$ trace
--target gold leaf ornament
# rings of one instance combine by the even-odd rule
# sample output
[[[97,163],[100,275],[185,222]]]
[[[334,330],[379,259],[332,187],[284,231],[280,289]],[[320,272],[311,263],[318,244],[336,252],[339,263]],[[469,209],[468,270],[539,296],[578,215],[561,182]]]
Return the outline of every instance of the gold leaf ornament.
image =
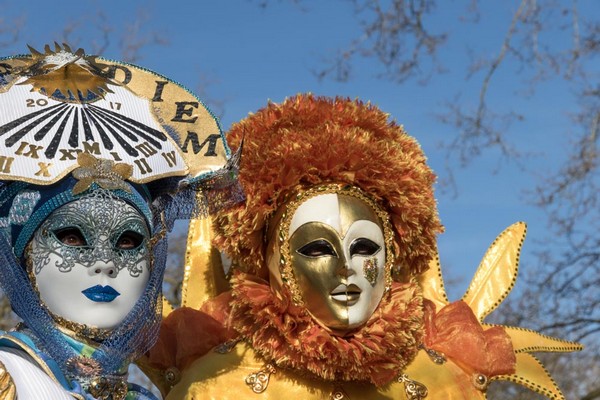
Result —
[[[522,222],[517,222],[506,229],[500,234],[488,249],[477,270],[463,299],[470,307],[480,322],[504,300],[513,287],[517,277],[520,252],[526,233],[526,224]]]
[[[130,178],[133,172],[133,167],[125,163],[115,163],[113,160],[99,159],[88,153],[83,152],[78,155],[78,163],[79,167],[73,171],[72,176],[79,181],[74,186],[72,190],[73,196],[82,193],[90,188],[93,183],[95,183],[102,188],[109,190],[115,190],[120,189],[130,193],[132,188],[124,181]]]

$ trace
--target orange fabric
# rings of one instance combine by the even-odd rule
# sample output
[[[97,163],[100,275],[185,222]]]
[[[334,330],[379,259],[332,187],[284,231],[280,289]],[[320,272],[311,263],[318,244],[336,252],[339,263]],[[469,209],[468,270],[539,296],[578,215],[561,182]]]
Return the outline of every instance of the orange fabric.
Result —
[[[180,370],[185,369],[191,362],[204,355],[214,347],[229,340],[233,339],[236,335],[234,331],[226,328],[225,323],[228,313],[230,293],[226,292],[205,303],[200,310],[184,307],[175,310],[164,319],[161,325],[159,336],[156,344],[148,353],[149,365],[160,370],[165,370],[171,367],[176,367]]]
[[[489,377],[514,373],[516,369],[516,358],[510,337],[501,326],[497,326],[484,330],[469,306],[462,300],[449,304],[436,313],[435,306],[432,302],[424,300],[426,310],[425,323],[425,336],[424,343],[427,348],[440,352],[457,364],[467,373],[481,373]]]
[[[304,374],[313,374],[326,381],[368,381],[380,387],[392,381],[416,356],[423,332],[423,312],[420,288],[416,283],[393,283],[390,293],[383,298],[379,307],[365,326],[343,337],[335,335],[315,322],[305,308],[293,305],[286,290],[282,292],[282,300],[275,296],[267,282],[255,277],[237,272],[233,279],[232,322],[233,326],[263,358],[279,367],[292,369]]]

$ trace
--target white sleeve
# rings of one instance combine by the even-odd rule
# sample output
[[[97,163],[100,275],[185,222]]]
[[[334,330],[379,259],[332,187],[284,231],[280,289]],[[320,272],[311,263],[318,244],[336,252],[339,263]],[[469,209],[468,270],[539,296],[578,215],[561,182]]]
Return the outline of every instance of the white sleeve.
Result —
[[[0,351],[0,362],[2,362],[12,378],[17,390],[17,400],[73,400],[73,398],[59,383],[55,381],[42,370],[28,354],[21,350],[9,348],[2,348]]]

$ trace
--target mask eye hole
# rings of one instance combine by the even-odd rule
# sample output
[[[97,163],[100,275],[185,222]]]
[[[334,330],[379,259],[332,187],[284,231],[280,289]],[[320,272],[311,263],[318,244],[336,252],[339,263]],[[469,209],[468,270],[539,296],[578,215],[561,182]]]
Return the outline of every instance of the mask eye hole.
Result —
[[[307,257],[311,257],[313,258],[325,256],[330,256],[337,257],[337,254],[334,249],[332,245],[327,241],[323,239],[318,239],[307,244],[298,249],[297,252]]]
[[[62,243],[68,246],[77,247],[83,247],[88,245],[87,241],[85,237],[79,228],[75,227],[68,227],[53,232],[54,236]]]
[[[358,238],[351,243],[350,250],[350,256],[356,256],[354,255],[363,256],[371,256],[375,254],[379,251],[381,247],[376,243],[366,238]]]
[[[117,249],[124,250],[133,250],[138,248],[142,244],[144,240],[144,236],[136,232],[132,231],[124,231],[119,237],[116,241],[115,246]]]

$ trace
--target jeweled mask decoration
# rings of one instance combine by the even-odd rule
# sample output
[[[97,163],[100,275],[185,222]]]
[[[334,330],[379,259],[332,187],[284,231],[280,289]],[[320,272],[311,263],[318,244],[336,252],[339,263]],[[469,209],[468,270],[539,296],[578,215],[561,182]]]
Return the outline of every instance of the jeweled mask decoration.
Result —
[[[148,280],[151,263],[150,230],[144,216],[134,207],[105,190],[95,190],[86,196],[57,208],[36,231],[31,242],[28,264],[30,278],[37,287],[41,301],[53,316],[73,322],[103,329],[111,329],[121,323],[143,293]]]
[[[322,325],[341,335],[365,324],[374,312],[391,284],[391,270],[394,260],[392,248],[393,235],[386,212],[360,190],[354,187],[331,184],[312,188],[302,192],[287,204],[278,229],[277,245],[280,250],[272,253],[275,257],[279,252],[279,261],[281,281],[290,290],[294,303],[305,306],[309,313]]]

